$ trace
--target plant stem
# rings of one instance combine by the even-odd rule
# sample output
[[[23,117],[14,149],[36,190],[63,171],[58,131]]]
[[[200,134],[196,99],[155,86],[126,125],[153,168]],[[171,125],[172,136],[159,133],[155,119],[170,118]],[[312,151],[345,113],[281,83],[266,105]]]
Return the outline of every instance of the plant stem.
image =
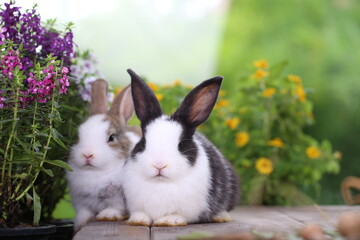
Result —
[[[31,142],[33,150],[34,151],[35,151],[36,135],[36,130],[35,126],[36,120],[36,115],[38,106],[38,102],[36,100],[35,102],[34,110],[33,119],[32,125],[33,131],[33,136]]]
[[[50,118],[49,121],[49,132],[47,142],[45,147],[45,150],[39,165],[41,169],[45,161],[46,156],[48,151],[48,147],[49,147],[52,136],[53,122],[53,118]],[[33,179],[30,184],[26,188],[16,199],[16,201],[17,201],[23,197],[33,186],[41,170],[39,169],[35,174],[34,178]],[[51,101],[51,108],[50,115],[52,116],[55,110],[54,102],[55,100],[55,94],[53,93]]]
[[[11,147],[11,144],[16,134],[16,127],[18,119],[18,110],[19,90],[19,84],[17,84],[15,83],[16,86],[14,103],[13,111],[14,109],[13,116],[12,127],[9,138],[8,139],[4,155],[4,159],[2,171],[2,183],[4,180],[5,174],[5,170],[7,162],[9,162],[9,165],[8,176],[11,177],[12,165],[11,161],[12,163],[13,154],[10,154],[10,159],[6,159],[8,158],[8,154]],[[14,83],[18,81],[18,79],[14,79]]]

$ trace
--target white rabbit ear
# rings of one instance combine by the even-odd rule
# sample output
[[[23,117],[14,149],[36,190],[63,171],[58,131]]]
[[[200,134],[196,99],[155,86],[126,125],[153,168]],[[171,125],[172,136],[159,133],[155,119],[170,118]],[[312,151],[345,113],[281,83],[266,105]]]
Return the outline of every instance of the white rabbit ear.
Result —
[[[120,122],[124,124],[126,124],[129,119],[133,116],[134,112],[134,106],[131,92],[131,88],[129,84],[128,86],[124,87],[116,96],[112,104],[108,113],[108,115],[111,115],[117,118],[120,118]]]
[[[144,80],[140,78],[137,74],[130,69],[127,70],[131,77],[131,87],[134,105],[136,114],[141,122],[142,129],[151,121],[161,116],[162,116],[162,111],[159,103],[154,93],[145,82]]]
[[[91,95],[90,112],[90,116],[98,114],[103,114],[107,112],[107,95],[108,85],[105,79],[98,79],[92,83],[91,90]]]
[[[195,128],[205,121],[209,116],[216,102],[221,85],[223,78],[224,77],[218,76],[211,79],[207,80],[203,82],[192,90],[187,95],[180,106],[176,111],[171,117],[187,126]]]

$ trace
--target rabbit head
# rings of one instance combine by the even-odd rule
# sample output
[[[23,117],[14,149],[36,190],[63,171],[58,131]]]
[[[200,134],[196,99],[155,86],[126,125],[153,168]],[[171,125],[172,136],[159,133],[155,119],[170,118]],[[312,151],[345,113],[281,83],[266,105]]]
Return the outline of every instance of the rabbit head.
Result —
[[[85,169],[103,169],[113,165],[118,164],[120,160],[124,160],[130,151],[132,143],[130,138],[127,134],[127,121],[132,117],[134,110],[130,86],[125,87],[115,98],[109,110],[107,107],[107,90],[108,86],[106,81],[102,79],[97,79],[92,85],[92,90],[90,108],[90,116],[79,128],[79,134],[78,143],[73,146],[71,150],[70,163],[78,168]]]
[[[208,118],[216,102],[222,81],[222,77],[215,77],[203,82],[192,90],[185,98],[178,109],[170,116],[164,115],[155,94],[139,76],[129,69],[128,72],[131,76],[131,87],[136,114],[140,120],[143,134],[141,139],[134,148],[131,154],[134,161],[134,171],[142,177],[154,181],[175,181],[189,175],[194,165],[196,164],[199,153],[199,143],[194,137],[196,128]]]

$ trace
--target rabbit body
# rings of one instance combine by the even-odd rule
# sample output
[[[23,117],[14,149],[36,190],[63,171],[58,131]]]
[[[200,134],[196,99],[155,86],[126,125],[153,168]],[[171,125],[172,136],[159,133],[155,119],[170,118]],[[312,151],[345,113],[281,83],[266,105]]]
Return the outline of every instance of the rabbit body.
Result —
[[[136,74],[130,71],[132,78],[132,92],[136,113],[141,121],[143,136],[133,149],[130,158],[126,159],[124,190],[130,215],[129,223],[136,225],[176,226],[196,222],[224,222],[232,220],[228,212],[237,204],[239,193],[238,179],[231,165],[216,148],[212,143],[195,130],[197,126],[206,120],[217,98],[216,89],[204,89],[208,85],[213,85],[219,89],[219,80],[208,80],[207,85],[198,87],[187,96],[177,111],[172,116],[166,116],[162,114],[159,104],[151,91]],[[202,98],[208,95],[205,103]]]
[[[140,129],[132,127],[126,125],[127,120],[131,117],[132,102],[129,88],[125,88],[123,92],[114,101],[109,111],[97,100],[91,103],[96,102],[96,109],[92,109],[92,114],[79,128],[79,138],[78,143],[71,147],[69,160],[69,164],[73,171],[67,171],[67,178],[73,205],[76,211],[74,227],[76,232],[89,221],[94,218],[98,220],[123,220],[127,214],[123,188],[123,182],[124,178],[123,167],[126,159],[129,155],[131,150],[139,139]],[[93,85],[94,96],[97,96],[96,92],[104,84],[103,80]],[[106,105],[106,94],[101,94],[101,100]]]

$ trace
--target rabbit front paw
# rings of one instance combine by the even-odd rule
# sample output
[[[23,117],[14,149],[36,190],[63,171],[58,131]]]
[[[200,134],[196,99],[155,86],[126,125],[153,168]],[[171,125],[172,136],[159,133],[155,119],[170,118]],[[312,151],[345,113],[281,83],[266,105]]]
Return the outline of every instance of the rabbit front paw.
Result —
[[[228,213],[230,212],[225,211],[221,211],[212,218],[213,222],[221,223],[225,222],[229,222],[232,221],[232,218],[230,214]]]
[[[166,215],[154,221],[154,226],[183,226],[187,225],[185,218],[179,215]]]
[[[101,221],[120,221],[125,219],[126,217],[120,210],[112,208],[107,208],[103,210],[98,214],[97,213],[96,220]]]
[[[131,214],[129,220],[128,219],[127,224],[131,225],[135,225],[150,226],[151,222],[152,222],[150,218],[146,213],[142,212],[135,212]]]

